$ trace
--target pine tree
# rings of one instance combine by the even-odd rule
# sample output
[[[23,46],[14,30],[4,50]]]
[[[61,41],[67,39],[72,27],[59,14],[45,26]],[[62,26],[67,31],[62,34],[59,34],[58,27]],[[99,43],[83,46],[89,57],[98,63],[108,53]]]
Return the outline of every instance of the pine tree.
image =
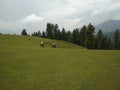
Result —
[[[21,33],[21,35],[23,35],[27,36],[27,32],[26,29],[23,29]]]
[[[95,39],[93,32],[94,34],[95,30],[94,26],[90,23],[87,27],[86,33],[86,37],[85,44],[86,48],[91,49],[95,48],[94,47],[94,43]]]
[[[60,40],[61,40],[62,36],[60,30],[58,28],[57,33],[57,39]]]
[[[102,47],[102,49],[107,49],[108,47],[108,40],[107,36],[104,36]]]
[[[46,38],[46,34],[43,30],[42,33],[42,35],[40,35],[44,38]]]
[[[38,36],[41,37],[41,33],[38,29]]]
[[[70,41],[71,33],[72,32],[68,31],[66,33],[66,41],[70,42],[71,40]]]
[[[84,25],[81,30],[80,33],[80,45],[82,46],[86,46],[84,45],[86,37],[86,33],[87,27]]]
[[[104,35],[102,31],[103,30],[99,30],[96,37],[97,43],[97,47],[98,49],[102,49],[104,45],[103,44]]]
[[[49,23],[47,23],[46,34],[47,34],[47,38],[48,38],[52,39],[53,37],[53,32],[54,28],[53,24]]]
[[[113,49],[113,43],[112,43],[110,38],[109,37],[107,44],[108,42],[108,47],[109,51],[111,49]]]
[[[117,29],[114,34],[114,45],[115,49],[120,49],[120,33],[118,29]]]
[[[76,44],[80,44],[80,40],[79,29],[77,28],[73,30],[72,38],[72,42]]]
[[[62,33],[62,40],[66,40],[66,33],[64,27],[62,29],[61,35]]]
[[[88,49],[93,49],[91,47],[92,43],[88,38],[85,40],[85,47]]]
[[[58,28],[59,30],[58,24],[54,24],[56,25],[53,24],[53,36],[54,39],[58,39]]]

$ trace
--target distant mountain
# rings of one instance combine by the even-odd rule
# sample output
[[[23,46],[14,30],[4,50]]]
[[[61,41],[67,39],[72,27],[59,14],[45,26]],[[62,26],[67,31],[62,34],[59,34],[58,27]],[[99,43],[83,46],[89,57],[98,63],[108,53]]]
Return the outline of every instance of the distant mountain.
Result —
[[[120,29],[120,20],[109,20],[107,21],[96,26],[95,25],[96,30],[96,34],[100,28],[104,33],[108,32],[112,32],[116,30],[116,29]]]

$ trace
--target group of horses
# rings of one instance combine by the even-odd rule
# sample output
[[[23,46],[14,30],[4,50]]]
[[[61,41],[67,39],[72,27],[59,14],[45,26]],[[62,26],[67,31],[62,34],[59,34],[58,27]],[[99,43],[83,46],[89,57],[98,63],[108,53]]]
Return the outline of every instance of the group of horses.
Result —
[[[45,47],[45,43],[43,41],[41,42],[40,43],[40,47]],[[56,47],[55,43],[52,43],[51,46],[51,48],[56,48]]]

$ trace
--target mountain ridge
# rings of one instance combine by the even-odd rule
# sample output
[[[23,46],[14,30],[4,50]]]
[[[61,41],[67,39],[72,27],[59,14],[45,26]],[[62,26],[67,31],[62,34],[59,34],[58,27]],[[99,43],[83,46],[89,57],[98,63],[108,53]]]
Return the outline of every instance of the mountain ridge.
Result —
[[[109,20],[107,21],[95,26],[96,30],[96,34],[100,29],[105,33],[110,32],[116,31],[114,30],[120,29],[120,20]]]

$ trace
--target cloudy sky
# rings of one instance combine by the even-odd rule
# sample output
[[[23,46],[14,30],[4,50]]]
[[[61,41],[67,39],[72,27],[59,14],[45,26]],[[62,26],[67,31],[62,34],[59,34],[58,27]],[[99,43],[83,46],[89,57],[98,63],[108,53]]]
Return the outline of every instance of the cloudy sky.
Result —
[[[58,24],[60,29],[64,26],[66,30],[73,30],[73,28],[78,28],[84,25],[84,24],[86,25],[91,22],[92,24],[96,25],[106,21],[110,19],[119,20],[120,20],[120,0],[0,0],[0,32],[3,33],[11,33],[20,34],[23,28],[26,28],[27,32],[29,33],[40,30],[41,31],[45,30],[46,28],[46,24],[47,22],[56,23]]]

